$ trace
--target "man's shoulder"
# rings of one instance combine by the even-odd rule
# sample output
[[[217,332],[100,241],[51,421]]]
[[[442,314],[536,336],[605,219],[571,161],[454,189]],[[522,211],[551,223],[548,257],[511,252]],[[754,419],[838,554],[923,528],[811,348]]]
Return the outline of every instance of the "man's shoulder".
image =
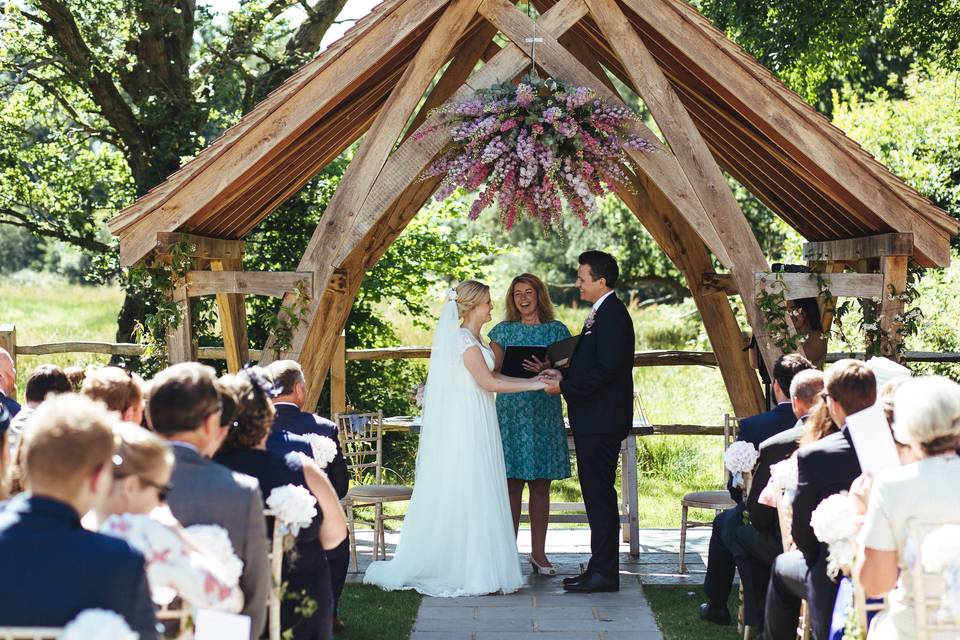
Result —
[[[761,453],[766,449],[771,448],[775,448],[787,445],[795,445],[804,432],[802,425],[782,431],[771,436],[766,439],[761,443],[759,448]]]
[[[194,465],[188,468],[178,465],[174,467],[172,482],[176,488],[187,488],[191,491],[203,491],[213,493],[230,492],[246,494],[252,493],[259,488],[259,483],[254,477],[232,470],[225,466],[211,460],[203,459],[203,463]]]
[[[815,442],[800,448],[798,452],[798,457],[801,463],[815,463],[822,460],[848,456],[854,454],[853,449],[846,437],[842,432],[836,432],[826,436]]]

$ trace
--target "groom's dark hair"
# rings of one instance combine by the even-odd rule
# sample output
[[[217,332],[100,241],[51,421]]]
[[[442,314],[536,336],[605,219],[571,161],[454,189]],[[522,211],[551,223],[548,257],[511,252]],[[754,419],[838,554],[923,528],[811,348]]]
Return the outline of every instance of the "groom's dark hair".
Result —
[[[592,250],[581,253],[578,259],[579,265],[589,265],[591,274],[594,280],[604,278],[608,287],[615,288],[619,273],[619,269],[616,259],[611,255],[601,251]]]

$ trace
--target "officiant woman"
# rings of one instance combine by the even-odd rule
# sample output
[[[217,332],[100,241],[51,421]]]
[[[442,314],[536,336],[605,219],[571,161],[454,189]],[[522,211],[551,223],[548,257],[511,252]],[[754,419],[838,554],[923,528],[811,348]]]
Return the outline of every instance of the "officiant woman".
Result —
[[[523,487],[529,485],[529,512],[533,552],[529,558],[533,571],[547,575],[557,575],[545,554],[545,543],[549,514],[551,480],[568,478],[571,474],[560,396],[534,392],[497,395],[496,403],[508,478],[508,489],[515,530],[519,528]],[[513,279],[505,300],[505,320],[497,324],[488,334],[496,357],[496,371],[502,366],[506,349],[512,346],[531,346],[544,347],[571,336],[564,323],[557,321],[545,284],[533,274],[525,273]],[[532,376],[547,364],[533,361],[526,366]]]

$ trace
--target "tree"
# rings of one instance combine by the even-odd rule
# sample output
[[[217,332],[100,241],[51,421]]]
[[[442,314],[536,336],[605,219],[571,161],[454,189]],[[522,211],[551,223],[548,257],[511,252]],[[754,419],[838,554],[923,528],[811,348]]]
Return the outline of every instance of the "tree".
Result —
[[[238,8],[221,17],[193,0],[27,0],[5,4],[0,25],[3,41],[0,51],[0,160],[0,221],[98,252],[115,252],[95,235],[98,226],[105,219],[161,182],[317,52],[322,37],[347,0],[242,0]],[[118,340],[129,340],[134,323],[146,313],[142,298],[128,294],[119,322]]]
[[[831,106],[830,91],[846,84],[861,96],[881,86],[894,91],[914,63],[935,63],[949,69],[960,70],[960,0],[777,0],[699,0],[700,9],[720,28],[807,100],[827,113]]]

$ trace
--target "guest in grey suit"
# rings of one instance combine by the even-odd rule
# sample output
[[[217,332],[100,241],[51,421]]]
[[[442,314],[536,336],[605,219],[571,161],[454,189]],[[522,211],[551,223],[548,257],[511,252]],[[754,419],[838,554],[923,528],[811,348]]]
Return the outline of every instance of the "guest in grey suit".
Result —
[[[251,640],[259,639],[266,622],[266,609],[271,577],[267,555],[267,536],[260,489],[255,478],[232,471],[210,460],[223,440],[224,432],[220,425],[221,406],[213,369],[197,363],[181,363],[164,370],[152,382],[148,408],[148,419],[153,429],[172,444],[176,460],[172,478],[173,488],[167,499],[171,511],[184,526],[196,524],[217,524],[226,529],[236,552],[244,564],[240,585],[245,602],[241,613],[251,618]]]

